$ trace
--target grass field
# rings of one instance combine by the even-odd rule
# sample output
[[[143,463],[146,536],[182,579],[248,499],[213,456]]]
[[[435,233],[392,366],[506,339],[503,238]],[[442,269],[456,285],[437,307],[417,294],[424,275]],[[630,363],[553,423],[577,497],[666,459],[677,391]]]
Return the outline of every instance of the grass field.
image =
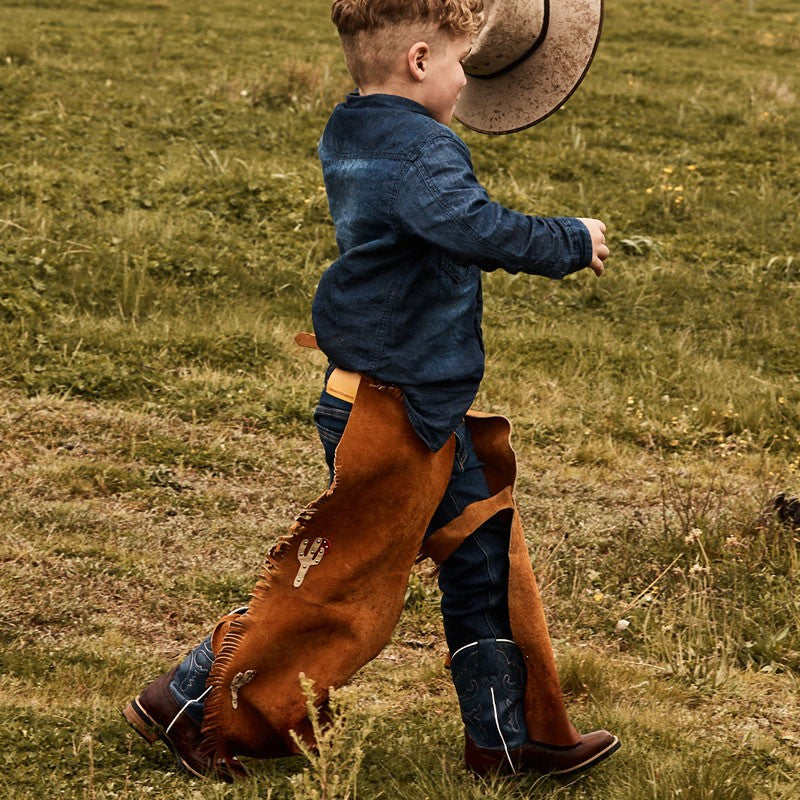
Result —
[[[461,730],[447,674],[434,578],[424,568],[412,575],[405,613],[391,645],[341,692],[341,729],[312,761],[250,762],[252,777],[230,788],[177,775],[165,750],[149,749],[124,724],[117,711],[146,681],[177,661],[218,615],[246,598],[267,548],[324,485],[326,474],[310,417],[324,367],[320,355],[297,352],[292,335],[310,327],[310,298],[336,248],[314,146],[330,109],[350,87],[324,1],[87,0],[29,3],[6,0],[0,11],[0,791],[6,798],[293,798],[357,798],[487,800],[528,797],[610,800],[796,800],[800,781],[798,532],[778,522],[769,503],[777,492],[800,493],[800,103],[800,13],[794,0],[608,0],[603,39],[591,73],[567,106],[540,126],[512,137],[484,137],[454,126],[472,148],[476,170],[494,198],[529,213],[599,216],[607,221],[613,257],[601,281],[582,273],[559,283],[495,272],[485,281],[488,366],[478,406],[512,416],[521,470],[518,497],[573,716],[580,728],[609,727],[625,745],[609,764],[575,780],[473,781],[460,768]]]

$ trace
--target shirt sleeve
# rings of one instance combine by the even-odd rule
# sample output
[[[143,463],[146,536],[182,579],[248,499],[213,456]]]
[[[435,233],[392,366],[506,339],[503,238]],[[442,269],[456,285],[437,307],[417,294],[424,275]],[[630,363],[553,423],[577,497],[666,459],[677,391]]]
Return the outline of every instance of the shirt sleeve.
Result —
[[[500,268],[511,273],[523,272],[559,279],[588,265],[591,261],[592,247],[589,231],[578,219],[570,217],[551,218],[526,215],[509,209],[493,201],[474,175],[468,149],[455,134],[438,136],[427,142],[404,175],[395,198],[395,223],[405,234],[417,236],[446,251],[463,263],[474,264],[487,271]]]

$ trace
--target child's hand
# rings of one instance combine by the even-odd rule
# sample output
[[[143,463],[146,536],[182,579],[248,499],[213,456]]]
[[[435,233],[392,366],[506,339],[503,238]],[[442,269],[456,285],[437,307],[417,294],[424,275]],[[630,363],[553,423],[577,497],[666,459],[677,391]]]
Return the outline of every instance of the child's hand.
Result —
[[[599,278],[604,272],[604,261],[610,256],[610,250],[606,244],[605,237],[606,226],[603,222],[597,219],[589,218],[579,218],[579,221],[583,223],[589,231],[592,242],[592,259],[589,266]]]

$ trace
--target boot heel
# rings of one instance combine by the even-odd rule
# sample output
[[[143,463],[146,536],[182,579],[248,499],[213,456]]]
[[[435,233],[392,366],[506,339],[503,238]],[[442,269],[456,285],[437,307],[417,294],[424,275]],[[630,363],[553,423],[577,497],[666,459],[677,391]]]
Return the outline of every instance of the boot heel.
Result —
[[[157,727],[154,722],[144,710],[138,702],[138,697],[126,706],[121,712],[123,717],[130,726],[143,738],[151,745],[158,737]]]

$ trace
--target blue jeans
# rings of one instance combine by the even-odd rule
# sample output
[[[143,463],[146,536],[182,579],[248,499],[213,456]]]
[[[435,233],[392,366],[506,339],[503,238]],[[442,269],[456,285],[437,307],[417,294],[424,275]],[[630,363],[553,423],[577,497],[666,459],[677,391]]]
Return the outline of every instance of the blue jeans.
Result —
[[[479,639],[512,639],[507,606],[509,523],[499,515],[490,519],[469,536],[441,566],[439,574],[439,586],[442,593],[441,608],[446,639],[451,653]],[[468,429],[463,422],[455,431],[456,447],[451,477],[443,499],[433,515],[424,538],[456,518],[471,503],[491,496],[480,463],[474,451]],[[210,649],[210,641],[206,639],[192,651],[180,665],[170,685],[173,696],[180,704],[189,703],[187,711],[198,723],[202,717],[203,702],[193,702],[203,694],[213,658]],[[314,413],[314,420],[323,447],[331,481],[333,477],[334,453],[348,421],[352,405],[323,392]]]
[[[466,644],[482,639],[512,638],[508,616],[507,603],[509,522],[501,516],[495,516],[482,525],[442,564],[439,575],[439,586],[442,593],[441,607],[445,634],[450,651],[454,652]],[[490,493],[466,425],[462,422],[456,430],[456,449],[450,481],[442,501],[436,510],[425,534],[425,538],[460,515],[467,505],[489,497]],[[314,421],[321,439],[332,480],[334,452],[343,433],[352,407],[350,403],[334,397],[323,391],[314,413]]]

